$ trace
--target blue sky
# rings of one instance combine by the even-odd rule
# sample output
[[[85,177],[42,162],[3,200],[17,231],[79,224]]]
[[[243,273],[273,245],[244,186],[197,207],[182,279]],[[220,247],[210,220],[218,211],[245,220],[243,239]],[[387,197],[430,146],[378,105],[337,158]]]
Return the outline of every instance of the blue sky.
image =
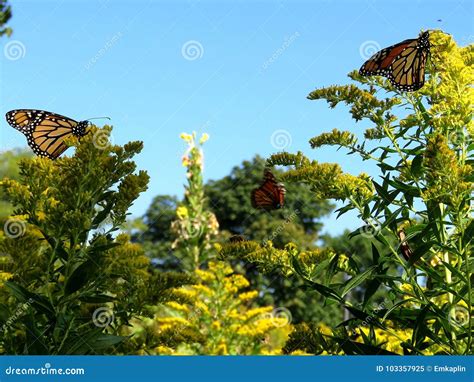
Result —
[[[376,47],[384,47],[405,39],[416,37],[421,29],[440,28],[453,35],[458,44],[465,45],[473,41],[473,3],[469,1],[153,1],[136,0],[36,1],[13,1],[12,38],[2,40],[0,114],[16,108],[37,108],[57,112],[78,120],[105,115],[112,118],[114,143],[123,144],[130,140],[144,140],[145,148],[137,158],[138,167],[150,171],[151,181],[148,192],[142,195],[132,208],[133,215],[138,216],[145,211],[153,196],[160,194],[181,194],[185,178],[180,159],[185,146],[178,136],[183,131],[209,132],[211,139],[206,145],[205,179],[216,179],[228,174],[232,167],[258,154],[266,157],[282,148],[271,138],[282,131],[285,151],[303,150],[309,157],[322,161],[340,163],[344,170],[356,174],[365,171],[375,175],[374,167],[332,149],[314,151],[309,148],[308,139],[322,132],[338,128],[360,132],[369,125],[365,123],[354,124],[343,106],[331,111],[323,101],[307,101],[306,95],[317,87],[348,83],[347,73],[359,67]],[[4,121],[0,128],[1,149],[25,146],[25,138]],[[332,216],[325,220],[327,232],[336,233],[359,224],[353,215],[337,220]]]

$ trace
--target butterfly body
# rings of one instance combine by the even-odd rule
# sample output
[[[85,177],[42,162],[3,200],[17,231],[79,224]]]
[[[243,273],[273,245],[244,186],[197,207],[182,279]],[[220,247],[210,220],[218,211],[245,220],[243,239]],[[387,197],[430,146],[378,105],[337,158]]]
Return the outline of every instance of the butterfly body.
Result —
[[[405,40],[399,43],[383,49],[376,53],[363,64],[359,71],[362,76],[382,75],[388,78],[392,85],[401,91],[415,91],[419,89],[424,85],[425,67],[430,50],[429,31],[420,34],[418,38]]]
[[[411,249],[406,240],[406,235],[404,231],[400,229],[397,233],[400,240],[401,241],[400,246],[400,251],[407,262],[408,261],[409,261],[413,253],[412,249]]]
[[[28,144],[38,156],[55,159],[63,153],[68,147],[64,141],[67,138],[71,136],[82,137],[87,134],[87,129],[89,125],[89,121],[82,121],[78,122],[70,118],[54,113],[41,110],[29,109],[19,109],[10,111],[6,115],[6,120],[12,127],[21,132],[27,137]]]
[[[253,207],[258,209],[262,209],[268,211],[281,208],[284,206],[284,202],[286,190],[283,184],[277,182],[275,177],[270,170],[264,170],[264,180],[261,186],[255,189],[251,193],[251,202]]]

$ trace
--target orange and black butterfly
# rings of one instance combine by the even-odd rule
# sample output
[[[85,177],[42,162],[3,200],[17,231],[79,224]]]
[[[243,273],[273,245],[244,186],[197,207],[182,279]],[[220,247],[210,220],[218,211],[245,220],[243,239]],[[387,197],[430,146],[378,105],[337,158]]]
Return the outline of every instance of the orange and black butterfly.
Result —
[[[427,58],[430,52],[429,32],[427,31],[420,34],[419,38],[413,39],[408,39],[396,44],[381,50],[375,54],[363,64],[359,71],[361,75],[366,76],[379,75],[387,77],[395,88],[401,91],[415,91],[419,89],[424,85],[425,69]]]
[[[87,134],[87,128],[89,125],[89,121],[82,121],[78,122],[70,118],[57,114],[41,110],[25,109],[9,111],[6,115],[7,122],[14,128],[23,133],[26,137],[29,145],[38,156],[56,159],[69,147],[65,144],[64,140],[72,135],[80,138]]]
[[[409,261],[413,253],[412,249],[411,249],[406,240],[406,236],[404,230],[399,230],[398,232],[398,236],[400,240],[400,250],[405,260]]]
[[[253,207],[258,209],[262,209],[268,211],[276,209],[283,208],[286,190],[283,184],[277,182],[275,177],[269,169],[265,169],[264,174],[264,180],[261,186],[255,189],[251,193],[251,202]]]

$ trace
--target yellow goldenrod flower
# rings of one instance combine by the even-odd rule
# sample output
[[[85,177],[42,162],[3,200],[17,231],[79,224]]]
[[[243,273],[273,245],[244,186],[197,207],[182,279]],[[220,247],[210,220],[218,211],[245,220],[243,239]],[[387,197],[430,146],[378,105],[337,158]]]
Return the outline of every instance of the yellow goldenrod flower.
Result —
[[[202,144],[206,142],[209,138],[209,135],[207,133],[203,133],[205,134],[202,134],[201,139],[200,137],[199,143]]]
[[[176,211],[177,216],[181,219],[188,217],[188,211],[187,207],[183,206],[179,206]]]
[[[250,291],[248,292],[242,293],[238,295],[239,300],[243,301],[247,301],[255,299],[258,295],[258,291]]]
[[[184,133],[184,132],[180,134],[180,138],[189,143],[192,142],[193,138],[193,136],[187,133]]]
[[[40,221],[44,221],[46,217],[46,214],[42,211],[38,211],[36,214],[37,219]]]

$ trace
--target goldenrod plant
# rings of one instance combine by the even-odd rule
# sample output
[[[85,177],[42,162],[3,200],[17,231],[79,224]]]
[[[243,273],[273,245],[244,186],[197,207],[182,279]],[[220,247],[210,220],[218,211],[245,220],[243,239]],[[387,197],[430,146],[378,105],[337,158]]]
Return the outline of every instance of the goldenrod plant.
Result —
[[[0,245],[5,271],[0,288],[1,307],[0,326],[2,333],[0,337],[1,352],[8,354],[96,354],[124,339],[116,334],[118,326],[125,324],[140,308],[138,289],[142,289],[147,280],[145,273],[149,260],[123,235],[113,236],[125,219],[128,209],[141,192],[147,188],[148,176],[144,171],[137,171],[132,158],[142,150],[142,142],[131,142],[121,146],[109,144],[110,126],[100,129],[92,126],[90,131],[78,144],[77,139],[71,139],[68,144],[76,146],[76,153],[70,157],[65,156],[54,161],[39,157],[21,160],[19,180],[3,179],[1,183],[6,199],[14,206],[14,214],[5,221],[0,240]]]
[[[399,92],[381,77],[362,77],[355,71],[348,76],[360,85],[333,86],[315,90],[307,96],[311,100],[325,99],[332,109],[341,103],[346,104],[354,120],[372,124],[364,133],[362,142],[356,133],[336,130],[313,137],[309,142],[313,149],[328,145],[347,150],[350,154],[375,163],[381,171],[378,177],[372,177],[363,173],[357,176],[343,172],[339,164],[321,163],[310,159],[302,153],[277,153],[267,160],[269,166],[290,166],[280,180],[288,182],[303,182],[310,186],[316,198],[340,200],[345,204],[338,210],[338,216],[354,209],[364,224],[350,235],[363,235],[372,241],[372,263],[361,272],[356,254],[347,259],[335,253],[308,262],[304,251],[291,244],[281,251],[268,245],[247,242],[225,245],[220,251],[223,257],[237,256],[259,264],[265,270],[279,268],[283,275],[298,274],[315,290],[334,303],[342,304],[351,314],[351,319],[341,323],[337,331],[319,336],[315,329],[313,337],[320,345],[332,341],[336,346],[328,346],[332,354],[386,354],[390,352],[408,354],[471,354],[473,347],[473,301],[472,280],[474,223],[472,219],[474,127],[472,119],[474,46],[458,47],[450,35],[434,30],[430,33],[431,55],[427,68],[427,82],[420,90],[412,93]],[[359,303],[351,303],[343,299],[350,291],[362,288],[365,292]],[[374,304],[372,299],[377,290],[384,290],[386,298],[382,303]],[[348,275],[345,282],[336,282],[335,276],[342,271]],[[304,338],[295,331],[293,337],[302,339],[299,345],[305,348]],[[325,282],[316,282],[316,275],[325,274]],[[398,346],[387,346],[396,337]],[[311,326],[304,326],[305,331],[311,330]],[[396,275],[388,272],[397,269]]]
[[[204,263],[213,256],[213,249],[210,242],[215,238],[218,232],[218,222],[213,213],[205,209],[205,201],[203,179],[202,173],[204,164],[203,152],[201,147],[209,138],[207,134],[203,134],[199,140],[196,139],[196,133],[190,134],[182,133],[181,137],[186,143],[188,147],[182,159],[182,163],[187,171],[187,184],[185,187],[185,192],[184,201],[178,207],[176,213],[176,218],[171,227],[176,237],[172,247],[181,255],[182,268],[189,271],[199,268],[200,264]]]

